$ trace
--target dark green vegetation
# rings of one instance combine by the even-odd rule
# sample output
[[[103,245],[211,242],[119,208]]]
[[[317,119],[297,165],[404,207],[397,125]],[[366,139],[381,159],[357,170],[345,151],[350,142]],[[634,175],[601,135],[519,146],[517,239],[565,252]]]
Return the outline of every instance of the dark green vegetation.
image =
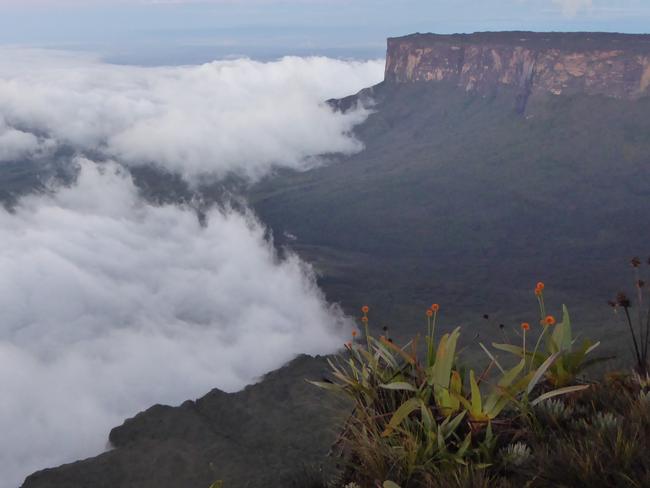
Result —
[[[550,95],[531,99],[526,116],[516,115],[513,94],[505,89],[486,98],[437,83],[419,84],[381,84],[366,92],[376,99],[375,113],[356,131],[367,149],[356,156],[304,173],[282,173],[256,186],[249,197],[264,221],[274,229],[276,239],[296,250],[322,273],[320,283],[330,300],[341,302],[346,310],[355,312],[361,303],[370,303],[396,335],[405,337],[420,327],[425,309],[434,301],[442,304],[450,324],[467,324],[483,336],[497,335],[500,322],[508,329],[530,318],[530,290],[538,279],[552,285],[550,299],[556,303],[571,303],[574,319],[590,326],[590,335],[606,339],[619,336],[623,329],[606,304],[622,286],[632,283],[626,266],[631,256],[647,252],[650,230],[646,223],[650,206],[650,97],[634,102],[592,96],[558,97]],[[285,231],[298,237],[296,241],[282,240]],[[344,108],[355,102],[353,97],[338,103]]]
[[[592,386],[589,390],[564,400],[552,400],[534,409],[532,419],[513,423],[513,429],[494,441],[492,447],[492,465],[488,467],[466,466],[453,466],[436,473],[421,473],[410,482],[401,484],[401,488],[415,487],[438,488],[479,488],[560,487],[564,488],[587,487],[607,488],[614,487],[642,488],[650,485],[650,462],[646,452],[650,441],[650,395],[647,384],[643,386],[634,378],[623,376],[609,376],[601,383]],[[346,484],[337,482],[329,485],[325,482],[320,485],[308,485],[321,488],[331,487],[342,488]],[[484,433],[477,433],[476,438],[484,445]],[[382,486],[362,482],[357,486],[366,487]]]
[[[576,332],[565,307],[562,322],[558,323],[544,312],[543,283],[538,290],[541,319],[537,325],[522,324],[519,340],[512,344],[493,344],[484,348],[484,367],[476,371],[467,367],[456,350],[463,338],[460,329],[440,337],[436,335],[437,307],[431,312],[423,342],[428,345],[426,354],[416,355],[418,336],[402,348],[382,337],[376,338],[367,325],[365,337],[357,343],[348,345],[345,352],[330,363],[332,381],[315,383],[320,387],[348,397],[354,405],[335,447],[343,469],[339,479],[322,486],[341,487],[351,481],[362,487],[411,488],[473,486],[520,487],[647,486],[650,481],[650,463],[645,455],[650,436],[650,378],[645,374],[610,375],[602,382],[586,382],[575,375],[599,359],[589,358],[598,345],[577,347],[574,338]],[[497,351],[504,351],[517,357],[514,362],[502,354],[498,357]]]

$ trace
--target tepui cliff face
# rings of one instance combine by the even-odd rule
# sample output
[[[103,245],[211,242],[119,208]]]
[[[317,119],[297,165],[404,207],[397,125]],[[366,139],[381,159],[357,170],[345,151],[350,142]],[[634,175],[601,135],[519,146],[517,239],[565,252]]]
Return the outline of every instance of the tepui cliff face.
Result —
[[[410,36],[388,39],[388,46],[385,79],[387,83],[430,82],[450,82],[465,90],[488,94],[503,86],[511,87],[517,91],[519,109],[523,110],[529,96],[539,91],[557,95],[582,93],[629,99],[634,99],[650,95],[650,35],[637,35],[590,33],[551,33],[509,32],[460,35],[415,34]]]

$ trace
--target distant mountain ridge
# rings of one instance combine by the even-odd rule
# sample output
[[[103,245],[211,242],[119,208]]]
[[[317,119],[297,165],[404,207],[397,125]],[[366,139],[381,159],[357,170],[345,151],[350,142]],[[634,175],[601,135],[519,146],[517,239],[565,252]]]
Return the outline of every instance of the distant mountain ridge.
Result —
[[[580,93],[628,99],[635,99],[650,94],[650,35],[611,34],[605,33],[578,33],[490,32],[486,33],[448,35],[418,34],[388,39],[385,79],[386,83],[432,82],[448,81],[467,91],[489,94],[503,86],[516,87],[519,111],[524,111],[529,97],[536,92],[546,92],[558,95],[568,95]]]

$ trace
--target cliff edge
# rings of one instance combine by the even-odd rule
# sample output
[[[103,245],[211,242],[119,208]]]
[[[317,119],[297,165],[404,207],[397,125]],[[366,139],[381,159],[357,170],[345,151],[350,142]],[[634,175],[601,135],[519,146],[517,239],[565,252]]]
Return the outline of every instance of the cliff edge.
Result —
[[[465,90],[491,94],[505,85],[517,90],[518,110],[524,111],[529,97],[537,92],[568,95],[580,93],[626,99],[636,99],[650,94],[650,35],[611,34],[607,33],[548,33],[516,32],[445,35],[418,34],[388,39],[385,79],[386,83],[435,82],[449,82]]]

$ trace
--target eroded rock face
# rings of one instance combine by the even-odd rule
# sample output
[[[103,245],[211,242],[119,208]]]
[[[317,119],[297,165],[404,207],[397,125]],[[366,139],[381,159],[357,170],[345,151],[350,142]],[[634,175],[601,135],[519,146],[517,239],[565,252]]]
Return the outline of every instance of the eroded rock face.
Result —
[[[489,94],[503,85],[517,88],[520,100],[519,108],[523,110],[529,96],[537,91],[548,92],[556,95],[582,93],[629,99],[650,95],[650,35],[597,34],[587,33],[546,33],[511,32],[458,35],[413,34],[409,36],[389,39],[385,78],[390,83],[447,81],[467,90]]]

